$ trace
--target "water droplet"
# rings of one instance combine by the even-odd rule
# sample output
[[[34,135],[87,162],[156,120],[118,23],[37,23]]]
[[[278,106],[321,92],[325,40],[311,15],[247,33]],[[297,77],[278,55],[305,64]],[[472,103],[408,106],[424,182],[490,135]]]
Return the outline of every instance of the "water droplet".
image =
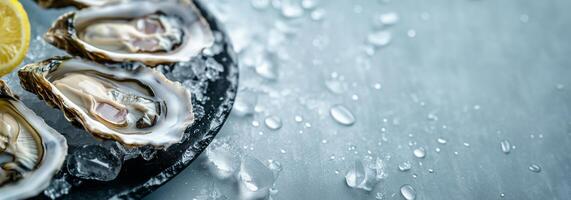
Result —
[[[284,154],[288,152],[287,151],[283,149],[280,149],[280,153]]]
[[[470,147],[470,144],[465,142],[462,144],[466,147]]]
[[[323,9],[319,8],[311,12],[311,19],[315,21],[318,21],[323,19],[326,14],[326,11]]]
[[[346,182],[347,185],[352,188],[363,189],[361,190],[371,191],[378,181],[376,178],[375,172],[370,168],[366,166],[359,160],[357,160],[353,166],[347,172],[345,176]]]
[[[336,156],[335,155],[331,155],[329,158],[329,160],[335,160]]]
[[[359,96],[355,94],[353,94],[351,98],[353,98],[351,99],[355,101],[359,100]]]
[[[317,0],[302,0],[301,2],[301,6],[305,9],[313,9],[317,7],[319,1]]]
[[[511,150],[511,145],[509,141],[507,140],[502,140],[500,143],[501,151],[505,154],[509,154]]]
[[[338,123],[342,125],[349,126],[353,125],[355,122],[355,118],[352,112],[344,106],[337,104],[339,105],[335,105],[330,108],[330,114],[333,119]]]
[[[283,169],[283,168],[280,162],[273,160],[268,160],[268,168],[274,172],[274,176],[277,177],[277,176]]]
[[[260,126],[260,122],[256,120],[252,121],[252,126],[255,127],[259,127]]]
[[[325,85],[332,93],[339,94],[343,93],[346,89],[347,86],[342,81],[334,79],[330,79],[332,80],[327,80],[325,81]]]
[[[441,149],[437,147],[436,149],[435,147],[435,152],[439,153],[441,150]]]
[[[541,172],[542,168],[538,165],[536,164],[532,164],[527,168],[532,172],[537,173]]]
[[[412,38],[416,37],[417,34],[415,30],[413,29],[411,29],[407,31],[407,33],[408,37]]]
[[[285,17],[288,18],[297,18],[303,15],[304,11],[302,7],[300,5],[293,2],[282,2],[281,10],[281,14]]]
[[[328,141],[324,139],[324,140],[321,141],[322,144],[326,144]]]
[[[379,83],[375,83],[373,86],[374,89],[379,90],[382,88],[381,84]]]
[[[408,161],[404,161],[406,162],[403,162],[398,165],[398,169],[403,172],[410,170],[412,167],[411,163]]]
[[[367,40],[370,44],[375,46],[378,47],[382,47],[387,45],[391,42],[392,36],[390,32],[386,31],[377,31],[372,33],[371,33],[367,36]]]
[[[424,158],[426,156],[426,152],[424,148],[421,147],[416,149],[413,152],[414,156],[418,158]]]
[[[386,25],[392,25],[396,24],[399,20],[399,17],[397,13],[393,12],[388,12],[390,13],[387,13],[379,15],[377,19],[381,24]]]
[[[429,113],[427,116],[427,119],[431,121],[437,121],[438,120],[438,116],[437,115],[433,113]]]
[[[416,192],[414,188],[410,185],[407,184],[403,185],[402,185],[400,189],[401,195],[407,200],[414,200],[416,197]]]
[[[504,192],[503,194],[502,192],[500,195],[501,198],[504,198],[505,196]]]
[[[438,138],[437,141],[439,144],[446,144],[447,142],[447,140],[443,138]]]
[[[349,145],[348,150],[350,151],[352,151],[356,150],[357,147],[354,145]]]
[[[428,171],[430,173],[434,173],[434,170],[429,168]]]
[[[270,0],[251,0],[250,2],[252,7],[256,9],[263,10],[267,8],[270,4]]]
[[[276,116],[268,116],[264,121],[266,127],[272,130],[277,130],[281,128],[282,126],[282,122],[280,118]]]
[[[301,116],[297,115],[294,117],[294,120],[299,123],[303,121],[303,118]]]

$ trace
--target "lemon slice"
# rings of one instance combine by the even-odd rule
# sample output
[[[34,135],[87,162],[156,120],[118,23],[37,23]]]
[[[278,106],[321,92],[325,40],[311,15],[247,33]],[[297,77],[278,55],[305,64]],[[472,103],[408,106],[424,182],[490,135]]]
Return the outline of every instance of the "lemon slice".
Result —
[[[30,26],[27,14],[22,5],[16,0],[0,0],[0,76],[8,74],[22,62],[28,50],[30,41]]]

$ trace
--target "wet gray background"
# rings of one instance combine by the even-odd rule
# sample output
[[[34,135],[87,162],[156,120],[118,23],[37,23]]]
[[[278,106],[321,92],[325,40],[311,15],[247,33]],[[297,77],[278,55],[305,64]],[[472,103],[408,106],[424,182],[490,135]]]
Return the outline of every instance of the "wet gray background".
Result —
[[[402,184],[411,184],[416,190],[418,199],[500,199],[503,192],[503,199],[571,199],[571,153],[571,47],[569,39],[571,32],[571,1],[563,0],[394,0],[390,1],[370,0],[321,1],[317,8],[326,11],[323,20],[312,20],[308,9],[301,18],[289,19],[281,15],[279,9],[269,8],[257,11],[245,0],[204,0],[224,22],[240,50],[262,46],[278,55],[272,64],[279,72],[276,81],[261,77],[246,63],[241,68],[241,97],[256,101],[257,112],[251,116],[232,115],[218,137],[229,139],[246,154],[263,161],[277,159],[284,167],[276,182],[274,199],[374,199],[379,192],[387,199],[401,199],[399,189]],[[216,179],[203,167],[203,156],[174,179],[145,199],[190,199],[202,197],[215,191],[231,199],[236,199],[236,183]],[[387,177],[369,193],[346,187],[344,176],[346,171],[354,162],[368,156],[385,160]],[[353,126],[348,127],[337,124],[329,115],[329,108],[336,104],[343,104],[353,112],[357,120]],[[368,53],[367,34],[378,30],[387,30],[393,35],[390,44]],[[374,15],[395,11],[401,19],[395,25],[383,28],[374,25]],[[270,131],[262,122],[269,115],[280,116],[284,126],[278,131]],[[342,78],[340,90],[332,91],[325,86],[333,73]],[[499,142],[508,139],[515,148],[507,155],[501,152]],[[408,160],[414,165],[409,172],[398,172],[397,164]],[[423,159],[414,158],[412,149],[424,147],[428,155]],[[539,174],[527,170],[530,163],[543,167]],[[447,144],[436,143],[438,137],[446,138]],[[295,115],[304,118],[302,123],[294,121]],[[247,60],[249,55],[241,52],[240,59]],[[38,53],[43,49],[30,49]],[[381,89],[373,87],[378,83]]]
[[[245,152],[262,160],[271,159],[280,161],[285,168],[276,182],[277,193],[273,199],[374,199],[377,192],[383,193],[386,199],[400,199],[399,186],[410,183],[418,192],[418,199],[501,199],[500,194],[505,193],[504,199],[571,199],[571,177],[568,172],[571,166],[571,41],[571,1],[561,0],[538,1],[530,0],[396,0],[386,3],[370,0],[340,1],[322,1],[318,7],[327,11],[321,22],[312,21],[307,10],[304,17],[291,20],[279,15],[279,11],[271,8],[261,11],[252,8],[247,0],[218,0],[207,2],[218,10],[230,30],[243,41],[242,32],[268,36],[278,20],[295,27],[294,33],[281,45],[290,58],[279,63],[279,77],[277,81],[263,81],[248,66],[241,69],[241,87],[256,91],[258,106],[266,108],[252,117],[231,117],[218,137],[231,137],[238,147],[248,146]],[[229,199],[238,198],[228,188],[230,184],[212,177],[199,162],[195,162],[185,171],[146,199],[191,199],[219,187]],[[368,150],[373,157],[392,156],[387,162],[388,177],[369,193],[354,190],[347,187],[344,181],[344,174],[353,161],[367,155]],[[393,36],[390,44],[369,57],[363,51],[368,33],[374,30],[374,14],[396,11],[400,18],[398,23],[387,29]],[[346,105],[355,115],[358,121],[351,128],[336,124],[328,114],[329,106],[339,103]],[[344,77],[349,89],[340,94],[334,94],[325,87],[325,82],[333,71]],[[285,123],[279,131],[269,131],[265,126],[253,127],[251,121],[262,121],[266,115],[279,115]],[[506,155],[501,152],[499,142],[507,138],[516,148]],[[411,151],[418,146],[428,149],[425,159],[414,158]],[[398,163],[408,160],[414,164],[412,170],[403,173],[397,170]],[[293,120],[297,114],[312,125],[309,129]],[[529,172],[528,166],[534,163],[543,167],[540,173]],[[438,136],[447,139],[448,143],[443,145],[436,142]],[[439,120],[428,120],[428,114],[434,114]],[[413,29],[417,34],[412,39],[407,33]],[[375,90],[374,83],[380,83],[383,89]],[[347,149],[355,144],[357,154]],[[439,154],[434,151],[437,146],[442,150]],[[383,133],[388,141],[381,141]],[[353,100],[353,94],[358,95],[358,100]]]

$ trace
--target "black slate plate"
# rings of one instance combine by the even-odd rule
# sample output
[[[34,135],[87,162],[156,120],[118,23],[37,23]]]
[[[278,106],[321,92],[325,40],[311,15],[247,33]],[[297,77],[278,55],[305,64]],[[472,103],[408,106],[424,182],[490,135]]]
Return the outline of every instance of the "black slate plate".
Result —
[[[74,177],[68,173],[66,168],[67,160],[62,170],[56,175],[56,179],[64,180],[71,185],[68,193],[59,197],[61,199],[106,199],[113,198],[126,199],[141,198],[153,191],[171,179],[188,166],[209,144],[223,125],[232,107],[238,86],[238,67],[230,41],[217,20],[200,3],[195,1],[201,13],[207,18],[212,30],[219,33],[217,43],[221,49],[215,53],[203,53],[197,60],[209,58],[216,60],[224,69],[217,78],[200,81],[200,77],[189,74],[172,74],[173,69],[168,67],[161,68],[169,79],[181,82],[189,82],[191,87],[204,87],[203,97],[198,97],[193,92],[193,104],[195,108],[197,121],[185,131],[190,136],[181,143],[173,145],[166,150],[157,152],[153,159],[147,161],[140,157],[128,160],[124,162],[120,173],[115,180],[107,182],[84,180]],[[21,100],[39,115],[45,119],[47,123],[68,138],[69,150],[67,158],[83,145],[90,144],[100,145],[109,148],[113,143],[109,141],[98,141],[88,134],[82,128],[74,127],[64,119],[61,111],[51,108],[36,98],[28,97]],[[44,194],[40,194],[32,199],[50,199]],[[41,13],[30,13],[34,15],[41,15]]]

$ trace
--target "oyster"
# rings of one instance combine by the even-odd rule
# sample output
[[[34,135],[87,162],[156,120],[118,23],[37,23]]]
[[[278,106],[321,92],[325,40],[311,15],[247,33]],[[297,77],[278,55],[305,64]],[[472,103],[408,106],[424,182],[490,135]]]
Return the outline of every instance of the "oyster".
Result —
[[[45,8],[59,8],[63,7],[72,6],[79,8],[83,8],[97,6],[101,6],[107,4],[114,3],[122,1],[123,0],[35,0],[39,5]]]
[[[56,131],[50,127],[39,117],[18,100],[5,83],[0,80],[0,199],[21,199],[31,197],[36,195],[46,188],[49,184],[53,175],[60,169],[65,159],[67,152],[67,146],[65,138]]]
[[[127,64],[105,65],[74,58],[63,57],[50,59],[39,63],[26,65],[19,72],[21,83],[26,90],[36,94],[50,105],[55,106],[62,110],[69,121],[77,122],[93,135],[102,138],[115,140],[130,146],[139,146],[150,145],[160,148],[169,146],[182,140],[185,129],[194,122],[190,92],[178,82],[172,82],[159,72],[139,64]]]
[[[209,25],[199,11],[191,1],[163,0],[165,1],[131,1],[119,4],[112,4],[94,8],[89,8],[63,15],[58,19],[45,35],[47,41],[57,47],[65,50],[70,54],[84,57],[94,61],[113,62],[125,62],[136,61],[151,66],[155,66],[159,64],[170,64],[189,61],[203,49],[214,44],[214,36]]]

